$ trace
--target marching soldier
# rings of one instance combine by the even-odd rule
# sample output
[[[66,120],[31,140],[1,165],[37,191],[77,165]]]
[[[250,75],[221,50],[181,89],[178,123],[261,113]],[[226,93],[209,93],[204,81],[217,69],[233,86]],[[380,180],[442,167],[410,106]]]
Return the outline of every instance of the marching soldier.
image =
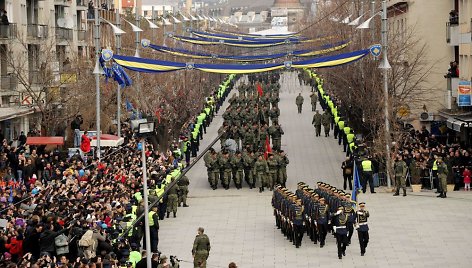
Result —
[[[178,202],[178,195],[179,187],[176,183],[175,185],[168,189],[167,194],[167,218],[169,218],[170,212],[173,212],[174,219],[176,217]],[[171,182],[171,183],[174,182],[175,178],[172,177]]]
[[[188,192],[189,181],[188,177],[184,175],[184,176],[181,177],[177,184],[179,187],[179,199],[178,206],[180,207],[183,202],[183,207],[188,207],[187,203],[186,203]]]
[[[302,107],[304,100],[303,95],[302,97],[300,92],[299,94],[296,98],[296,104],[298,109],[298,113],[301,114],[302,112]]]
[[[259,192],[263,192],[264,190],[264,186],[266,186],[266,177],[269,170],[266,160],[264,159],[262,154],[260,154],[254,166],[254,172],[256,180],[257,187],[259,187]]]
[[[324,129],[325,135],[325,137],[329,137],[330,127],[331,120],[331,116],[328,111],[327,109],[322,116],[322,124]]]
[[[342,256],[345,256],[345,252],[348,242],[348,232],[347,227],[348,217],[349,216],[344,213],[344,208],[343,206],[339,206],[336,213],[332,216],[336,239],[338,252],[338,258],[342,260]]]
[[[313,117],[312,123],[315,127],[315,135],[316,137],[320,136],[321,132],[322,116],[319,112],[320,111],[316,111],[314,116]]]
[[[302,240],[304,231],[304,208],[301,203],[301,199],[297,199],[295,204],[293,204],[293,222],[294,236],[294,240],[296,248],[300,248]]]
[[[280,150],[278,156],[277,160],[278,162],[278,167],[277,184],[279,184],[285,187],[287,179],[287,165],[289,164],[289,160],[287,156],[283,150]]]
[[[246,182],[249,184],[251,190],[252,189],[255,187],[255,179],[253,167],[255,162],[255,158],[254,154],[251,150],[247,150],[243,157],[244,170]]]
[[[407,165],[403,160],[402,155],[398,154],[397,157],[397,161],[395,161],[394,166],[395,177],[396,189],[394,196],[398,196],[399,194],[400,186],[403,190],[403,196],[406,196],[406,183]]]
[[[269,167],[268,178],[267,183],[270,190],[272,191],[274,186],[274,184],[277,179],[278,162],[277,161],[274,157],[274,155],[273,153],[269,153],[269,157],[267,161],[268,169]]]
[[[367,221],[368,221],[368,217],[370,216],[369,212],[365,209],[365,204],[366,203],[363,202],[359,203],[359,209],[356,213],[356,217],[358,221],[358,235],[361,252],[361,256],[364,256],[369,240],[369,232],[368,234],[369,229]]]
[[[319,201],[320,201],[320,205],[318,207],[317,223],[319,232],[320,246],[320,248],[324,247],[325,243],[326,236],[328,231],[329,211],[329,207],[326,203],[325,198],[320,198]]]
[[[284,132],[281,127],[276,121],[271,122],[273,123],[272,126],[269,127],[268,132],[272,139],[272,145],[274,150],[280,150],[281,148],[281,137],[284,133]]]
[[[231,181],[232,169],[231,163],[229,157],[229,153],[225,151],[222,156],[219,160],[220,171],[222,175],[221,179],[222,185],[225,189],[226,190],[228,190],[230,181]]]
[[[314,93],[316,92],[312,92],[310,96],[312,108],[312,111],[315,111],[316,110],[316,106],[318,101],[318,96]]]
[[[204,228],[200,227],[198,229],[198,233],[194,241],[193,247],[192,250],[192,255],[194,259],[194,268],[205,268],[206,266],[206,262],[209,256],[209,252],[211,248],[210,246],[210,242],[209,237],[205,234],[204,233]]]
[[[233,178],[235,186],[238,190],[242,188],[242,181],[244,174],[243,175],[244,165],[240,150],[239,152],[237,150],[235,155],[231,157],[231,163],[233,170]]]

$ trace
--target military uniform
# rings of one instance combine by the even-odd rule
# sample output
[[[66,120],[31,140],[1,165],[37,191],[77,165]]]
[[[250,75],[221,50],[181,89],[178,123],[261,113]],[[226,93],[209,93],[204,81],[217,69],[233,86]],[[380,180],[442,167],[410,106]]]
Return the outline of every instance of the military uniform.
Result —
[[[183,207],[188,207],[187,202],[186,204],[187,196],[189,191],[188,190],[189,182],[190,184],[188,177],[184,175],[179,180],[177,184],[179,187],[179,197],[178,206],[180,207],[183,202]]]
[[[312,94],[310,96],[312,108],[312,111],[315,111],[316,110],[317,100],[318,102],[318,97],[313,91]]]
[[[244,165],[243,160],[241,156],[241,153],[237,152],[236,155],[232,156],[230,161],[233,169],[233,178],[235,186],[237,189],[241,189],[242,185],[242,181],[244,174]]]
[[[269,170],[266,160],[264,160],[262,156],[259,156],[259,157],[254,166],[254,172],[256,184],[257,187],[259,187],[260,192],[264,191],[264,187],[267,186],[266,180],[267,174]]]
[[[229,182],[231,181],[232,169],[232,168],[229,157],[229,153],[225,153],[220,157],[219,161],[220,171],[222,175],[221,174],[221,179],[222,185],[227,191],[229,188]]]
[[[404,189],[403,190],[403,196],[406,196],[406,179],[407,169],[407,165],[403,160],[399,160],[394,163],[395,182],[396,184],[396,191],[394,195],[397,196],[399,195],[400,188]]]
[[[274,124],[273,125],[269,127],[268,132],[272,139],[272,145],[274,150],[280,150],[281,148],[281,137],[284,133],[281,127],[281,126],[274,122]]]
[[[447,179],[449,171],[446,164],[445,164],[442,160],[442,159],[437,162],[437,172],[439,180],[439,183],[441,191],[440,195],[437,197],[445,198],[447,197],[446,192],[447,194]]]
[[[316,137],[320,136],[321,132],[322,116],[317,110],[315,114],[313,117],[312,123],[315,127],[315,133]]]
[[[283,151],[278,155],[277,159],[278,163],[278,174],[276,183],[281,185],[284,187],[285,187],[287,179],[287,165],[289,164],[289,160],[288,158]]]
[[[326,112],[322,115],[322,124],[324,129],[325,135],[325,137],[329,137],[330,128],[331,118],[330,113],[329,115],[328,111],[324,111]]]
[[[168,189],[167,194],[167,218],[169,218],[170,212],[173,212],[173,215],[175,219],[177,211],[178,203],[178,195],[179,187],[176,183],[175,185]],[[173,178],[171,182],[175,181],[174,180]]]
[[[338,259],[342,259],[343,254],[345,257],[345,251],[348,244],[348,229],[347,225],[348,221],[348,215],[344,213],[344,206],[343,208],[342,206],[338,208],[338,212],[333,215],[333,224],[334,226],[338,252]]]
[[[363,207],[364,203],[359,203],[360,208],[356,213],[356,217],[358,220],[358,227],[357,232],[358,230],[358,235],[361,252],[361,256],[364,256],[369,240],[369,229],[368,224],[367,222],[370,215],[368,211],[363,209]]]
[[[274,185],[277,180],[277,177],[278,163],[276,159],[272,153],[269,153],[269,158],[267,161],[268,169],[269,167],[267,185],[272,192]]]
[[[210,246],[210,242],[209,237],[205,234],[198,234],[195,239],[194,242],[192,250],[192,254],[194,257],[194,268],[206,268],[206,262],[209,256],[209,252],[211,248]]]
[[[304,100],[303,95],[302,97],[300,93],[296,98],[296,104],[298,109],[298,113],[301,114],[302,112],[302,107]]]

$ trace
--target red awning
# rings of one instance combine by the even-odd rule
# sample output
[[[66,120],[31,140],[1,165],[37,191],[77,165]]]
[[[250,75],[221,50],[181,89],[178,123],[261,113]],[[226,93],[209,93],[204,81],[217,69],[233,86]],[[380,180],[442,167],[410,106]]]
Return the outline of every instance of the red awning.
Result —
[[[27,137],[27,139],[26,144],[31,145],[63,145],[64,143],[64,137]]]
[[[120,137],[114,135],[108,134],[101,134],[100,139],[103,140],[108,140],[115,141],[120,139]],[[95,136],[93,136],[93,140],[96,140],[97,137]]]

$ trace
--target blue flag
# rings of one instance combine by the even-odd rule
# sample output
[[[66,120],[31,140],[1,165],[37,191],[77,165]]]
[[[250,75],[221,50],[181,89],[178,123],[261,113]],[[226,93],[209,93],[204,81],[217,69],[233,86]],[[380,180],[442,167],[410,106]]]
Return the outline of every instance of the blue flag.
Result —
[[[125,100],[126,110],[129,112],[134,111],[134,108],[131,102],[130,103],[127,99]]]
[[[10,188],[10,193],[8,198],[8,202],[11,203],[13,203],[13,187]]]
[[[361,192],[359,191],[363,188],[361,187],[359,174],[355,160],[353,167],[354,165],[353,175],[354,185],[351,197],[352,201],[355,201],[357,204],[357,194]]]

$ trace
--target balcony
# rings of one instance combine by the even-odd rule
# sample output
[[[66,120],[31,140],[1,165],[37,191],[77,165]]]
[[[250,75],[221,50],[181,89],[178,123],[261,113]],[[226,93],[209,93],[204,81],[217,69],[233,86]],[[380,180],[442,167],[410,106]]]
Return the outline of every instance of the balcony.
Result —
[[[13,39],[17,37],[17,24],[15,23],[11,23],[8,25],[0,25],[0,41],[3,40],[8,40]]]
[[[457,24],[451,24],[451,22],[447,22],[446,25],[446,42],[451,46],[459,46],[460,42],[460,36],[459,25]]]
[[[40,84],[41,81],[40,76],[40,72],[37,70],[31,70],[33,71],[29,71],[29,83],[32,87],[32,85],[36,85]]]
[[[84,30],[77,30],[77,34],[78,40],[79,41],[85,42],[86,40],[86,31]]]
[[[106,10],[100,9],[98,10],[99,14],[99,17],[111,22],[114,22],[115,20],[116,12],[112,10]],[[94,10],[91,10],[91,12],[88,12],[87,15],[87,20],[90,22],[88,23],[93,23],[94,21]]]
[[[48,25],[30,24],[28,24],[27,27],[27,37],[35,39],[46,39],[48,36]]]
[[[54,0],[54,5],[57,6],[64,6],[69,7],[71,4],[72,0]]]
[[[73,30],[71,29],[60,27],[56,27],[55,30],[55,35],[57,40],[62,41],[72,41],[73,37]]]
[[[1,75],[0,78],[0,87],[2,91],[15,91],[17,88],[18,83],[18,79],[16,75],[12,74],[8,74],[6,75]]]
[[[76,9],[79,10],[87,10],[88,8],[87,1],[85,0],[76,0]]]

